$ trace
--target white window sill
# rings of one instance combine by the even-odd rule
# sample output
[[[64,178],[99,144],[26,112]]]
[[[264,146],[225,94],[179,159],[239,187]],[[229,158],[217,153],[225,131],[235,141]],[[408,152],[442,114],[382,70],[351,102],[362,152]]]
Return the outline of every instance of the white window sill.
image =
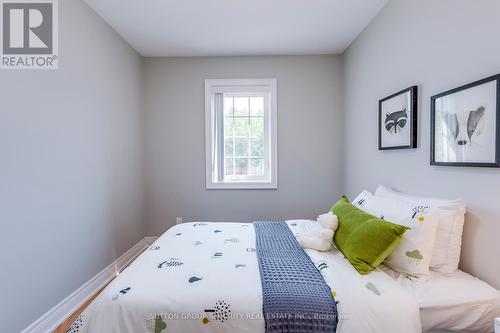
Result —
[[[221,182],[217,183],[206,183],[206,190],[213,189],[227,189],[231,190],[244,189],[278,189],[277,183],[273,182]]]

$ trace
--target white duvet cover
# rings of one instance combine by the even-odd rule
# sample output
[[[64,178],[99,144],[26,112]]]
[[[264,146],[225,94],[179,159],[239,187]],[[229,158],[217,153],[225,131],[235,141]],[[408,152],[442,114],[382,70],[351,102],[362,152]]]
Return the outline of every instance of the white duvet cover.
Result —
[[[150,332],[209,333],[238,332],[265,333],[265,326],[262,310],[262,296],[260,275],[255,248],[255,232],[252,224],[236,223],[185,223],[171,228],[108,285],[75,322],[69,332]],[[324,253],[311,250],[305,250],[325,279],[338,303],[339,322],[337,332],[355,333],[360,332],[408,333],[421,332],[419,310],[415,300],[389,276],[381,270],[377,270],[363,277],[356,272],[340,252],[334,250]],[[287,222],[293,233],[298,234],[301,225],[310,221],[296,220]]]
[[[400,274],[389,269],[383,269],[395,279],[397,283],[416,299],[419,304],[423,329],[424,332],[440,331],[461,332],[494,332],[493,324],[496,317],[500,317],[500,292],[481,280],[459,270],[451,274],[444,275],[437,272],[432,272],[427,282],[412,281]]]

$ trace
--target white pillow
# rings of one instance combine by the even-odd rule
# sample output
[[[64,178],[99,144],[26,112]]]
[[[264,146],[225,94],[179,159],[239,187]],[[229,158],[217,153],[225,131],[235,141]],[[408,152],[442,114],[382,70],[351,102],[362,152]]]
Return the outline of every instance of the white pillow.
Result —
[[[439,208],[439,221],[433,255],[430,265],[431,269],[446,274],[450,274],[457,270],[460,258],[465,211],[465,203],[461,200],[451,200],[413,196],[394,191],[379,184],[374,196],[377,196],[396,199],[420,207]]]
[[[353,201],[353,205],[371,214],[379,217],[390,222],[405,226],[412,228],[404,233],[400,245],[385,259],[384,263],[393,269],[410,277],[414,277],[425,281],[429,275],[429,268],[434,247],[438,222],[436,211],[430,209],[414,212],[412,205],[393,199],[375,196],[368,191],[364,191]]]

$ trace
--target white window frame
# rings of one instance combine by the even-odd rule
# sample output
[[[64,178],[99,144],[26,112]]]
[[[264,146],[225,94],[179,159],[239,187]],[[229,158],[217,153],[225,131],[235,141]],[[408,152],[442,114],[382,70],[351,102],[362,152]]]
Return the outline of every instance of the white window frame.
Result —
[[[205,137],[206,157],[206,189],[278,189],[277,174],[277,79],[205,79]],[[265,102],[268,106],[264,111],[264,129],[270,142],[265,142],[265,150],[264,148],[265,160],[270,165],[264,165],[268,174],[267,179],[262,179],[257,178],[244,180],[224,181],[218,181],[215,173],[216,155],[215,157],[216,143],[214,129],[215,128],[214,99],[216,93],[223,93],[227,94],[231,92],[249,94],[267,92],[269,97],[265,98]]]

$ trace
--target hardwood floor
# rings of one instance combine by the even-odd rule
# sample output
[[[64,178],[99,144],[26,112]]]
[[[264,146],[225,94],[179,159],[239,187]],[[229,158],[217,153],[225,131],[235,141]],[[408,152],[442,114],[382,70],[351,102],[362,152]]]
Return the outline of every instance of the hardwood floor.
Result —
[[[105,288],[103,288],[86,302],[75,312],[63,322],[60,326],[55,329],[53,333],[64,333],[67,331],[74,321],[85,309],[102,291]]]
[[[60,325],[52,332],[54,333],[65,333],[70,327],[74,321],[88,306],[114,279],[113,277],[113,279],[87,301],[76,311],[70,316]],[[136,256],[132,262],[150,246],[148,245],[144,251],[140,251],[142,252]],[[127,267],[132,263],[130,263],[119,272],[121,272]]]

